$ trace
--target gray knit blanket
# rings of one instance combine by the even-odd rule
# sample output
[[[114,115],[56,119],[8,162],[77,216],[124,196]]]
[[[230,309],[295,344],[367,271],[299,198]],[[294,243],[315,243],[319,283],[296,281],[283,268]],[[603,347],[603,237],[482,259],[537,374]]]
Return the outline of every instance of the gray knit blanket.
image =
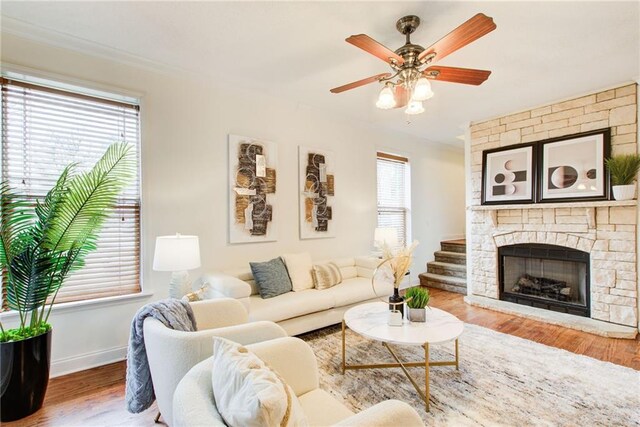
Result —
[[[150,317],[158,320],[171,329],[183,331],[196,331],[196,323],[193,312],[188,302],[175,299],[167,299],[148,304],[139,309],[132,320],[127,357],[126,384],[126,395],[125,395],[127,410],[132,413],[139,413],[150,407],[155,398],[144,340],[143,325],[146,318]]]

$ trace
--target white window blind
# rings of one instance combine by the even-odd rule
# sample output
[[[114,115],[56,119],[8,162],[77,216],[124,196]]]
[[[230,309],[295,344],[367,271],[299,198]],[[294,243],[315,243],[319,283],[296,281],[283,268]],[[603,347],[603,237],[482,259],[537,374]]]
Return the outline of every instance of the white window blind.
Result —
[[[138,159],[140,149],[139,112],[138,105],[90,96],[3,78],[1,82],[2,90],[2,181],[6,181],[15,191],[34,201],[43,198],[56,181],[64,167],[71,163],[78,163],[78,169],[88,169],[103,155],[109,145],[115,142],[131,143]],[[68,302],[134,293],[140,291],[140,210],[139,171],[134,183],[124,191],[101,231],[97,249],[86,257],[86,264],[82,269],[70,274],[56,297],[56,302]]]
[[[406,245],[409,232],[409,187],[408,159],[395,155],[379,152],[377,158],[377,187],[378,227],[388,227],[396,229],[398,242],[402,246]]]

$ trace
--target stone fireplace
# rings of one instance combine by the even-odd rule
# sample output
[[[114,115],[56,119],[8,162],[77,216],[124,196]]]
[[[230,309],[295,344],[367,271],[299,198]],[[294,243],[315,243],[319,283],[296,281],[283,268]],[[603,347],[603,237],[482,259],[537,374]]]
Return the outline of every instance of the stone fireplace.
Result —
[[[597,201],[481,206],[482,164],[482,150],[535,141],[609,127],[611,131],[612,155],[637,152],[637,85],[631,84],[617,88],[471,125],[469,178],[471,186],[471,198],[468,204],[468,302],[489,307],[525,307],[526,311],[545,321],[546,311],[554,322],[584,330],[584,322],[604,321],[613,326],[620,325],[636,333],[638,326],[637,230],[638,201]],[[557,258],[565,255],[572,259],[568,264]],[[518,254],[527,259],[515,260]]]

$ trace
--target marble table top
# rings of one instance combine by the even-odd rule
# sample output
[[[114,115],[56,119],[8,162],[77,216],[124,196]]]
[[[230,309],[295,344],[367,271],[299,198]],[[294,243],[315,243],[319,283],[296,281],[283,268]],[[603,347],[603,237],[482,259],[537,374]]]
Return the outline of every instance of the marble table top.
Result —
[[[360,335],[378,341],[403,345],[422,345],[426,343],[433,344],[447,342],[455,339],[463,332],[464,323],[448,312],[435,308],[426,309],[426,322],[410,322],[404,318],[402,326],[388,326],[388,304],[381,302],[374,302],[356,306],[346,311],[344,315],[344,321],[349,328]]]

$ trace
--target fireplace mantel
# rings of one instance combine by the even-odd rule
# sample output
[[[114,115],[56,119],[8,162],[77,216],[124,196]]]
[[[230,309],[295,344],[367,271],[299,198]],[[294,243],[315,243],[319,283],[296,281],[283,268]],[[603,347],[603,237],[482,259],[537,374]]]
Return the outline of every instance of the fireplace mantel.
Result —
[[[475,211],[487,211],[510,210],[533,209],[544,209],[567,208],[579,208],[612,207],[637,206],[638,201],[634,200],[622,201],[612,200],[610,201],[596,201],[574,202],[550,203],[508,204],[510,205],[475,205],[467,207],[468,210]]]
[[[466,208],[473,212],[484,213],[488,213],[494,227],[498,227],[498,212],[511,211],[528,211],[536,209],[548,210],[561,209],[569,209],[576,210],[583,209],[582,214],[586,217],[586,222],[589,228],[595,228],[597,219],[596,208],[637,208],[637,200],[623,201],[614,201],[569,202],[567,203],[540,203],[517,205],[518,204],[506,205],[473,205]]]

